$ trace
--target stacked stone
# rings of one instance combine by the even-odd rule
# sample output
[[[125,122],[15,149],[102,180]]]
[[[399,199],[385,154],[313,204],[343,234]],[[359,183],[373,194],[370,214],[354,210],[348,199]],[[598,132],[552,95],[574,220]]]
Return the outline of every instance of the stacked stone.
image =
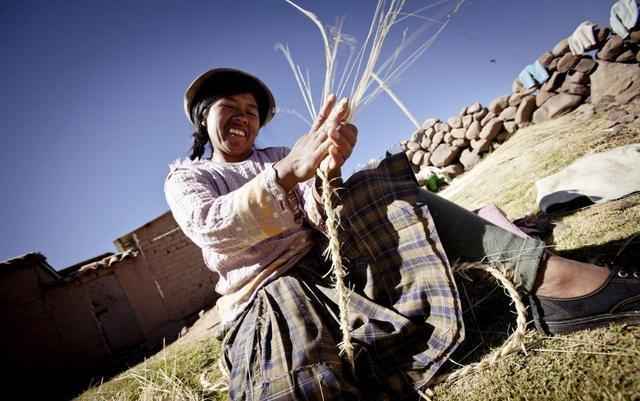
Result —
[[[610,101],[613,95],[619,103],[626,103],[640,94],[640,40],[640,31],[633,31],[625,41],[616,35],[611,35],[608,27],[594,27],[596,43],[585,52],[595,52],[595,58],[589,54],[575,55],[571,53],[567,39],[561,41],[537,59],[550,75],[549,79],[539,87],[525,88],[517,78],[513,83],[512,92],[498,97],[485,108],[478,102],[462,109],[459,114],[444,121],[429,118],[409,139],[400,143],[416,172],[431,166],[442,168],[446,178],[452,178],[469,170],[479,161],[483,153],[498,147],[521,127],[549,120],[573,110],[590,99],[595,103],[603,99]]]

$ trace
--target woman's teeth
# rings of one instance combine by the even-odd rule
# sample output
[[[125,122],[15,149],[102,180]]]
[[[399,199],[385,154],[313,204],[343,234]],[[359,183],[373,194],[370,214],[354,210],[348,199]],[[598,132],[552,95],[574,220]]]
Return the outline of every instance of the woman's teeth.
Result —
[[[232,128],[232,129],[227,130],[229,131],[227,132],[231,135],[245,137],[247,136],[246,133],[240,130]]]

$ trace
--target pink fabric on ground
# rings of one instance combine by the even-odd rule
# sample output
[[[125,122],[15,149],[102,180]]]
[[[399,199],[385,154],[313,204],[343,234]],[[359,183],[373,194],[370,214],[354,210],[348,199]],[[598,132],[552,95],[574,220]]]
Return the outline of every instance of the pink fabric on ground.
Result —
[[[476,214],[486,220],[508,231],[523,238],[531,238],[519,228],[506,218],[505,213],[499,208],[493,204],[488,204],[473,211]]]

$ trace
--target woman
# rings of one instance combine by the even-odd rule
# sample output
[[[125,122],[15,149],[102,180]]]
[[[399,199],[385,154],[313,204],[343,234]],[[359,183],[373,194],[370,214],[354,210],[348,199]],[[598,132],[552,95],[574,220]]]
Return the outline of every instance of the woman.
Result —
[[[187,236],[202,248],[206,265],[221,275],[215,290],[222,295],[217,304],[222,316],[223,360],[231,370],[230,393],[233,400],[291,400],[374,399],[386,393],[391,399],[416,399],[418,389],[427,383],[464,337],[459,302],[448,259],[505,261],[515,263],[517,285],[532,298],[536,325],[547,332],[560,333],[621,321],[640,321],[640,275],[564,259],[545,252],[543,242],[520,238],[417,186],[406,158],[402,154],[386,158],[373,168],[356,173],[341,186],[341,253],[348,270],[350,325],[356,352],[355,370],[351,370],[337,351],[341,337],[337,314],[337,294],[326,274],[330,268],[321,254],[326,241],[320,233],[324,217],[315,172],[321,165],[335,181],[356,143],[357,129],[344,121],[349,112],[349,102],[329,97],[310,131],[298,140],[291,150],[284,148],[257,149],[254,144],[259,129],[272,119],[276,104],[268,87],[255,76],[233,69],[214,69],[199,76],[189,87],[185,96],[185,112],[195,128],[193,151],[189,160],[173,165],[165,183],[165,193],[175,219]],[[203,159],[206,143],[212,144],[211,156]]]

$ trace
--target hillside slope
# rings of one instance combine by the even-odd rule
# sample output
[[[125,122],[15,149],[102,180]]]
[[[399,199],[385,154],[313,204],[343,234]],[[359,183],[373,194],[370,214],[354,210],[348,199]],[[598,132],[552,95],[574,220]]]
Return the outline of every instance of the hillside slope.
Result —
[[[535,204],[535,180],[554,173],[583,155],[627,144],[640,142],[640,128],[635,121],[609,130],[606,118],[601,115],[587,116],[575,112],[548,122],[522,129],[495,151],[484,158],[474,169],[455,181],[440,194],[470,209],[489,203],[497,204],[512,218],[522,217],[528,213],[535,213],[542,228],[547,228],[547,239],[556,249],[573,257],[584,259],[596,253],[614,256],[622,263],[636,263],[640,254],[640,194],[555,216],[547,216],[540,213]],[[639,399],[640,389],[640,326],[616,326],[571,335],[546,338],[530,330],[527,341],[527,352],[505,358],[491,368],[451,384],[440,385],[435,388],[434,400],[522,400],[543,399],[566,400],[618,400]],[[215,381],[217,375],[213,369],[219,352],[219,344],[213,337],[216,319],[214,311],[209,311],[181,338],[154,357],[111,380],[89,390],[80,396],[79,400],[123,400],[146,399],[199,400],[227,399],[226,394],[207,391],[201,385],[200,375],[207,369],[206,380]],[[515,319],[500,289],[483,278],[472,275],[460,280],[465,300],[474,307],[465,319],[469,339],[454,359],[464,364],[478,359],[503,341]],[[483,296],[486,289],[497,297]],[[493,320],[485,324],[482,319]]]

